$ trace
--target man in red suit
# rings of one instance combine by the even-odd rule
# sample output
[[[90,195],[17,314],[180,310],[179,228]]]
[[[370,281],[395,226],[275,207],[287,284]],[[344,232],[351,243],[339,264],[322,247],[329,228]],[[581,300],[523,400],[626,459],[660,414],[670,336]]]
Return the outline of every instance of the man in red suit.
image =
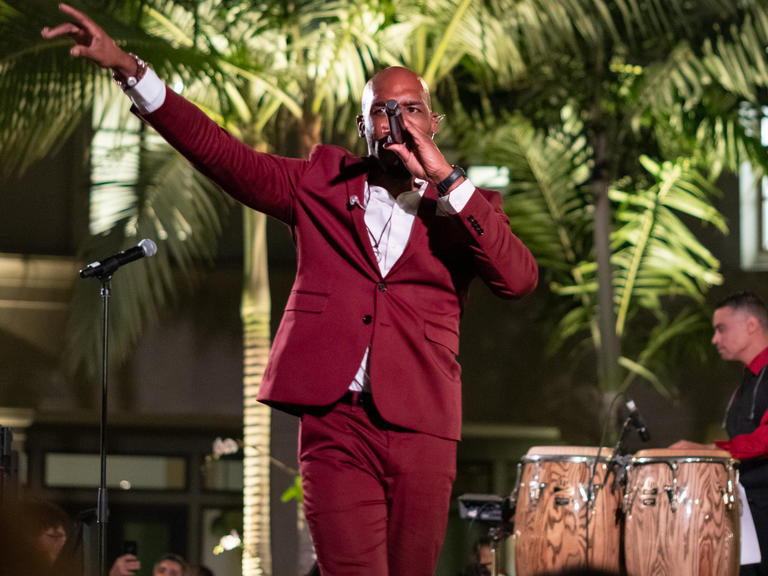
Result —
[[[448,163],[432,139],[439,129],[439,116],[432,112],[429,91],[422,79],[406,68],[392,67],[379,72],[365,85],[358,132],[368,143],[369,156],[363,159],[335,146],[318,146],[306,161],[255,152],[224,131],[194,106],[164,86],[152,70],[136,56],[125,53],[87,16],[63,4],[62,8],[74,21],[42,30],[46,39],[68,34],[77,43],[70,52],[111,70],[133,102],[135,111],[202,172],[243,204],[279,219],[290,227],[297,248],[297,274],[273,347],[259,395],[260,401],[301,415],[299,455],[306,510],[321,573],[330,575],[427,576],[434,572],[445,529],[461,422],[460,367],[457,361],[460,317],[470,281],[477,274],[499,296],[515,299],[532,291],[537,283],[537,266],[530,252],[510,230],[499,193],[475,188],[461,169]],[[385,104],[393,100],[401,107],[404,144],[391,143]]]

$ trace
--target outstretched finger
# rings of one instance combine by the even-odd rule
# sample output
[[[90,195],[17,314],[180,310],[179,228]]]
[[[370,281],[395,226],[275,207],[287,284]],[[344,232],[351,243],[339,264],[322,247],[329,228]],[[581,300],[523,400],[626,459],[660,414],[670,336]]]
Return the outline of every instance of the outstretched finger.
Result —
[[[84,13],[62,2],[59,6],[60,11],[70,16],[83,28],[92,35],[95,35],[101,31],[101,28],[89,17]]]
[[[79,27],[72,23],[68,22],[56,26],[52,28],[46,26],[42,29],[41,34],[44,38],[49,39],[63,35],[76,36],[84,31]]]

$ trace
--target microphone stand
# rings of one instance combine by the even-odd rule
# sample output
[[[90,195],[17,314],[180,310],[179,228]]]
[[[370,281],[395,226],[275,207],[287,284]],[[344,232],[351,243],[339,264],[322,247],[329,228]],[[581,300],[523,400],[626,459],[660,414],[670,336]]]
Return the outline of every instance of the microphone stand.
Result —
[[[630,428],[631,421],[631,417],[627,417],[624,422],[620,433],[619,438],[614,448],[614,457],[619,454],[620,449],[622,448],[625,442],[627,434]]]
[[[103,302],[103,335],[102,368],[101,410],[100,423],[100,476],[96,514],[99,535],[98,556],[99,576],[106,576],[106,554],[108,511],[107,490],[107,461],[106,457],[108,402],[108,351],[110,283],[113,273],[121,266],[146,256],[153,256],[157,250],[156,244],[151,239],[144,239],[135,247],[124,251],[100,261],[93,262],[79,272],[81,279],[97,277],[101,284],[100,292]]]
[[[601,436],[597,454],[592,464],[588,478],[585,518],[585,563],[588,568],[590,565],[590,552],[591,540],[589,527],[590,521],[590,513],[597,495],[596,488],[594,484],[598,464],[603,445],[603,440],[607,431],[608,421],[606,421]],[[631,417],[627,417],[624,422],[616,444],[606,467],[606,473],[601,484],[604,487],[613,466],[621,466],[619,453],[625,441],[627,432],[631,423]],[[611,413],[614,405],[622,394],[618,393],[612,400],[608,410],[609,414]],[[615,477],[615,482],[619,481],[618,473]]]
[[[501,524],[489,528],[489,533],[491,540],[492,563],[491,570],[491,576],[498,576],[499,572],[499,552],[500,546],[506,538],[514,532],[513,525],[507,521],[506,521]]]
[[[607,480],[607,475],[613,467],[626,468],[627,459],[624,455],[624,445],[631,423],[631,417],[627,417],[624,422],[618,439],[608,464],[608,467],[604,481]],[[614,486],[616,486],[623,480],[624,472],[617,472],[614,478]]]
[[[106,445],[107,441],[108,391],[108,337],[109,315],[109,300],[111,292],[111,274],[98,277],[101,283],[100,293],[103,303],[103,332],[102,365],[101,411],[100,420],[100,477],[96,513],[99,538],[98,555],[99,575],[103,576],[107,575],[106,558],[107,529],[108,515]]]

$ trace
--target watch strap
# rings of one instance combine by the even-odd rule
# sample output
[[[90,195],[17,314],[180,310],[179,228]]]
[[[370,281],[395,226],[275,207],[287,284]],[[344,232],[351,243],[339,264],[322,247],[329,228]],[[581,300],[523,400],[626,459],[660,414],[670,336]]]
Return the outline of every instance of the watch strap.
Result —
[[[438,194],[441,197],[448,193],[449,189],[453,186],[453,184],[461,178],[466,177],[466,173],[460,166],[453,165],[453,169],[449,175],[444,179],[437,184],[437,188]]]

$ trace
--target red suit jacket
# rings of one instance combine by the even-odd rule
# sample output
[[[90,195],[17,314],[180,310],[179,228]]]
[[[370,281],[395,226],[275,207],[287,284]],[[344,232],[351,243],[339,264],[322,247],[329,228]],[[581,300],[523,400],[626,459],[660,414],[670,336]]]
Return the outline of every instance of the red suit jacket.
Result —
[[[318,146],[307,161],[256,152],[237,140],[169,88],[162,107],[143,118],[205,174],[241,203],[279,219],[290,227],[297,250],[297,274],[279,327],[259,393],[259,401],[291,411],[300,411],[302,407],[330,405],[346,393],[368,345],[370,349],[369,373],[374,401],[382,416],[392,424],[450,439],[459,439],[461,426],[461,368],[456,359],[459,349],[459,319],[471,279],[478,274],[499,297],[515,298],[534,290],[538,275],[536,261],[521,241],[510,230],[499,193],[478,188],[460,214],[449,216],[437,213],[437,190],[430,185],[422,197],[406,249],[384,279],[379,272],[363,219],[365,213],[352,197],[363,200],[367,161],[338,147]]]

